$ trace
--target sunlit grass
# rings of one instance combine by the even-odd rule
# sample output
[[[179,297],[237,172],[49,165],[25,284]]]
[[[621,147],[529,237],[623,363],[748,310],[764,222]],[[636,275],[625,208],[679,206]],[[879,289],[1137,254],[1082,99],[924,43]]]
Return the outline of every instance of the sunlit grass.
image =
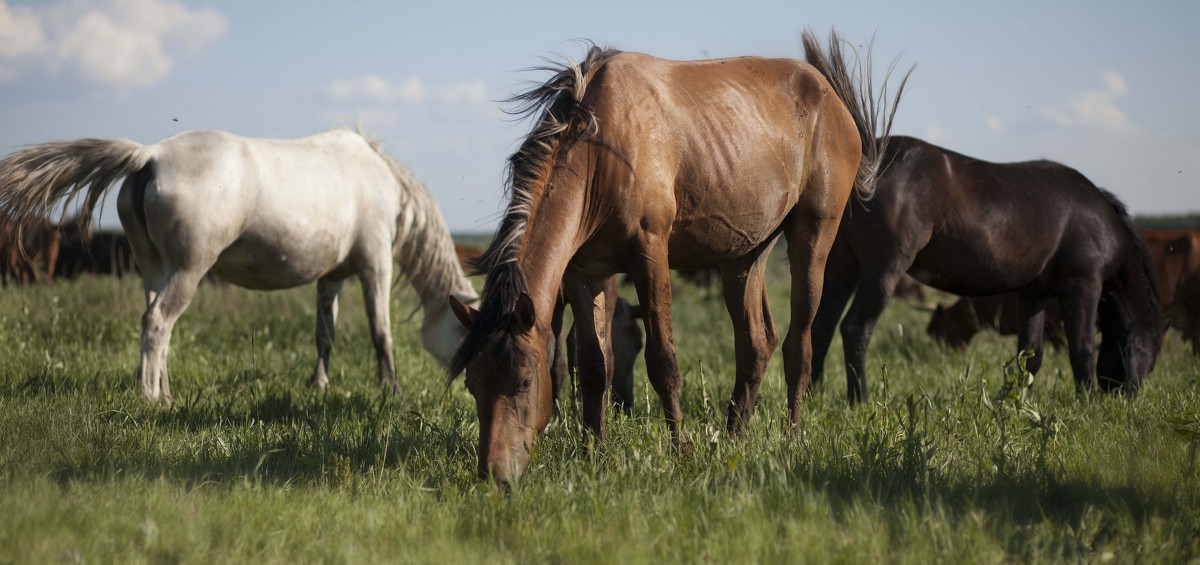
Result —
[[[313,364],[314,288],[262,294],[234,288],[204,287],[176,329],[169,359],[175,406],[163,409],[140,400],[133,380],[143,296],[137,280],[89,279],[55,286],[4,290],[0,298],[0,562],[572,561],[960,561],[1140,560],[1180,562],[1200,557],[1199,363],[1173,334],[1139,397],[1077,397],[1064,352],[1052,350],[1031,387],[1014,362],[1013,339],[981,335],[962,353],[941,347],[923,333],[926,315],[901,303],[891,306],[877,328],[869,357],[871,404],[847,408],[839,340],[835,340],[824,383],[808,397],[800,433],[788,430],[780,355],[770,365],[760,405],[742,440],[732,441],[722,432],[734,372],[732,334],[719,293],[678,285],[674,314],[691,453],[676,454],[639,362],[636,406],[630,417],[610,410],[608,445],[592,449],[569,410],[549,426],[525,479],[508,494],[474,478],[477,429],[472,401],[459,382],[447,389],[437,365],[420,349],[416,322],[395,321],[397,367],[404,395],[395,399],[379,392],[358,287],[347,284],[332,365],[330,391],[321,395],[305,387]],[[788,328],[786,266],[773,264],[772,302],[780,332]],[[398,320],[412,308],[412,295],[399,292],[392,310]]]

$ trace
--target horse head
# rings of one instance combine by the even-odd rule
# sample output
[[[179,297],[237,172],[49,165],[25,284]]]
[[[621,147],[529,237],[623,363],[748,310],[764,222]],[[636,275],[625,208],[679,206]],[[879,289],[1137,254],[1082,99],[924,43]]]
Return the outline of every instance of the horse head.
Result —
[[[968,309],[962,306],[965,302],[963,298],[948,308],[938,303],[931,311],[931,317],[926,332],[932,337],[954,348],[962,348],[967,346],[978,329]]]
[[[478,472],[482,478],[490,478],[500,485],[507,486],[518,478],[527,467],[534,443],[547,426],[552,415],[553,389],[548,360],[550,332],[548,327],[540,327],[533,302],[528,294],[520,293],[512,310],[497,315],[481,316],[479,311],[451,296],[450,305],[463,327],[473,330],[483,326],[494,327],[477,352],[465,361],[466,386],[475,399],[480,428],[478,451]],[[459,363],[451,364],[452,372]]]
[[[450,304],[445,301],[435,301],[430,304],[424,304],[425,315],[421,329],[421,338],[423,346],[439,363],[443,367],[449,366],[458,347],[466,335],[466,330],[453,312]],[[463,292],[459,291],[451,296],[460,303],[467,305],[478,306],[479,298],[474,292]]]

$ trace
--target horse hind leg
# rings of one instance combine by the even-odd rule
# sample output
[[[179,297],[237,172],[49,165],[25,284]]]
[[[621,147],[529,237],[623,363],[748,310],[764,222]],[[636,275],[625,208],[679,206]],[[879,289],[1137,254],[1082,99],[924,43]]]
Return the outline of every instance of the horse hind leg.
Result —
[[[169,406],[171,399],[167,361],[173,327],[190,303],[206,269],[188,269],[176,271],[167,275],[162,285],[154,293],[142,320],[142,350],[139,368],[139,380],[143,394],[150,400],[160,400]]]
[[[736,379],[727,415],[727,430],[732,435],[738,435],[752,414],[758,401],[760,385],[770,359],[777,345],[778,340],[768,303],[765,281],[765,272],[768,258],[776,240],[772,237],[771,241],[735,262],[724,265],[721,269],[723,295],[734,328],[736,364]]]
[[[325,390],[328,384],[328,371],[330,354],[335,340],[336,332],[336,323],[338,312],[338,298],[343,284],[342,280],[323,278],[318,280],[317,287],[317,314],[315,338],[318,357],[315,369],[308,385],[319,390]]]
[[[836,240],[827,259],[820,304],[812,326],[812,344],[813,350],[811,383],[816,386],[823,380],[826,360],[833,338],[846,307],[859,281],[858,261],[847,241]]]
[[[159,300],[160,294],[174,278],[167,267],[165,259],[151,239],[145,213],[142,207],[147,184],[153,181],[138,174],[125,181],[118,195],[117,210],[132,251],[140,266],[146,307],[142,320],[140,361],[136,373],[136,379],[146,399],[170,402],[169,381],[165,377],[165,341],[169,340],[169,329],[164,329],[163,305]]]

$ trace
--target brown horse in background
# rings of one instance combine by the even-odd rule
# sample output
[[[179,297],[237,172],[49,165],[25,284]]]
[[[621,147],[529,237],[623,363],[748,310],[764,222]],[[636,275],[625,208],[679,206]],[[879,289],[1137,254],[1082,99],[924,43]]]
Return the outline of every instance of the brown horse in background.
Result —
[[[13,222],[5,221],[0,232],[0,281],[5,286],[12,284],[23,286],[38,282],[51,283],[54,277],[62,238],[59,228],[48,219],[41,217],[32,220],[24,230],[18,230]]]
[[[487,276],[479,311],[451,300],[469,332],[450,366],[450,376],[466,370],[466,386],[475,398],[480,427],[478,472],[504,485],[525,471],[533,444],[552,414],[552,382],[547,365],[553,313],[561,284],[575,317],[584,425],[603,442],[605,396],[612,376],[613,356],[609,326],[616,300],[610,281],[617,273],[631,273],[642,308],[646,333],[645,357],[649,379],[659,397],[676,445],[686,446],[680,403],[680,374],[672,338],[670,269],[721,268],[724,295],[736,335],[737,376],[729,412],[729,430],[737,432],[754,409],[762,377],[777,340],[763,281],[768,254],[780,233],[787,239],[792,278],[792,325],[783,344],[792,423],[810,378],[810,326],[820,298],[825,259],[851,192],[870,195],[889,118],[880,133],[874,97],[858,90],[835,34],[827,56],[807,30],[803,37],[807,61],[751,58],[680,62],[592,47],[581,64],[554,68],[551,80],[515,98],[526,114],[539,116],[533,130],[510,160],[510,201],[500,229],[480,266]]]
[[[1183,335],[1184,340],[1190,343],[1194,354],[1200,357],[1200,229],[1143,229],[1142,233],[1157,267],[1162,299],[1161,304],[1164,314]]]
[[[825,275],[825,291],[814,327],[814,381],[820,378],[833,333],[852,293],[855,297],[841,324],[850,402],[867,401],[865,357],[873,328],[889,301],[896,281],[906,272],[927,285],[960,295],[986,295],[1012,291],[1020,293],[1021,326],[1017,350],[1035,350],[1026,367],[1033,373],[1040,368],[1046,306],[1053,300],[1061,304],[1071,365],[1077,385],[1082,389],[1135,391],[1152,367],[1161,345],[1163,327],[1154,267],[1144,242],[1121,202],[1073,169],[1050,161],[995,164],[953,152],[916,139],[896,136],[886,150],[876,196],[872,201],[851,203],[833,246]],[[1103,335],[1098,358],[1094,335],[1097,325]]]

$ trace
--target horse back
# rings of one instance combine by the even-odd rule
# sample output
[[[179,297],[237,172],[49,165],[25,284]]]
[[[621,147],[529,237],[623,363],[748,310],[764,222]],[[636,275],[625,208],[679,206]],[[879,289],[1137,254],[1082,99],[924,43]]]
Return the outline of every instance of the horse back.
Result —
[[[155,145],[154,176],[145,186],[142,202],[151,240],[156,231],[171,234],[157,237],[159,241],[178,241],[180,251],[218,258],[213,269],[233,283],[252,288],[279,288],[302,284],[355,262],[357,256],[377,255],[383,248],[390,258],[400,203],[399,186],[389,167],[361,136],[347,130],[336,130],[294,140],[255,139],[212,131],[182,133]]]
[[[610,207],[613,237],[632,232],[631,226],[671,223],[671,265],[683,268],[707,267],[746,253],[774,235],[785,218],[803,198],[809,181],[827,163],[855,169],[862,151],[854,121],[822,75],[804,61],[748,57],[702,61],[670,61],[636,53],[620,53],[607,62],[591,79],[583,102],[600,122],[598,147],[591,156],[599,182],[591,182],[589,190],[606,192],[600,198],[618,204]],[[852,187],[847,186],[842,194],[819,201],[839,215]]]
[[[1073,168],[1049,161],[994,163],[962,155],[912,138],[895,137],[883,162],[890,164],[881,177],[875,201],[867,205],[879,208],[877,225],[882,224],[898,234],[897,238],[920,250],[912,266],[921,281],[959,294],[989,294],[1026,286],[1033,280],[1066,272],[1113,272],[1132,247],[1122,221],[1103,192]]]

